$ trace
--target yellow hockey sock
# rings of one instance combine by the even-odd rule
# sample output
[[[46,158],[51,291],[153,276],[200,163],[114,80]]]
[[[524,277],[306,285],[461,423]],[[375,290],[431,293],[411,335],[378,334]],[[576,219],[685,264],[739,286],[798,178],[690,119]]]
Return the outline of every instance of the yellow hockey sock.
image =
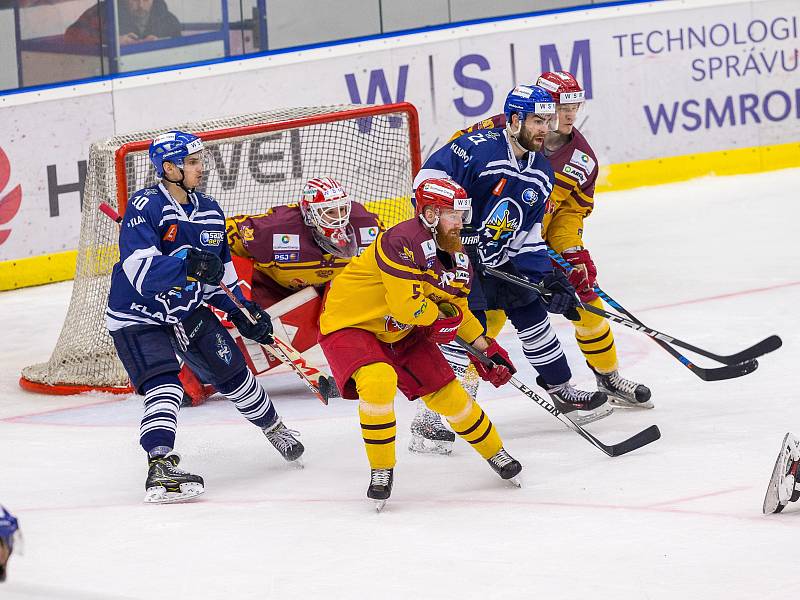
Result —
[[[429,408],[445,416],[455,432],[471,445],[483,458],[487,459],[496,454],[502,447],[502,441],[491,421],[478,404],[470,397],[459,383],[454,380],[436,392],[422,397]]]
[[[353,376],[360,399],[359,408],[360,423],[367,456],[372,469],[394,468],[396,462],[395,451],[396,423],[393,402],[397,387],[397,376],[393,368],[385,363],[372,363],[356,370]]]
[[[581,319],[573,324],[575,328],[575,337],[581,350],[590,366],[598,372],[607,373],[617,370],[618,366],[618,361],[613,334],[609,322],[603,317],[578,309]],[[597,308],[604,308],[602,301],[598,297],[589,303]]]

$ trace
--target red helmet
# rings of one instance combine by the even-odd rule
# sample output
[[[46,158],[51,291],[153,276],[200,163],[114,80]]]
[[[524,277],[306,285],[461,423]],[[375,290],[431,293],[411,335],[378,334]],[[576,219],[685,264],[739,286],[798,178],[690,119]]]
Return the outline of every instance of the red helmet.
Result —
[[[450,178],[429,178],[420,183],[415,192],[415,216],[421,216],[426,206],[452,209],[465,212],[464,220],[468,221],[471,214],[471,201],[463,187]]]
[[[571,73],[564,71],[542,73],[538,79],[535,85],[545,88],[551,95],[555,103],[560,104],[571,104],[584,102],[585,98],[585,92],[576,79]]]
[[[313,228],[313,232],[316,240],[326,251],[341,256],[350,255],[355,239],[349,226],[349,218],[351,210],[351,200],[339,182],[329,177],[313,178],[307,182],[302,192],[300,203],[300,209],[306,225]]]

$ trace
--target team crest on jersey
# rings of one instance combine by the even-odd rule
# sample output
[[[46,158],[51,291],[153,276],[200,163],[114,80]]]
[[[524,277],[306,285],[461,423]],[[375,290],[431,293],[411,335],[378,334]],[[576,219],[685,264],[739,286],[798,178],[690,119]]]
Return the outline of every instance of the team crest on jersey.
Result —
[[[224,238],[224,232],[219,231],[203,230],[200,235],[200,240],[201,244],[205,246],[216,247],[220,246]]]
[[[400,254],[401,259],[413,264],[415,259],[413,252],[409,248],[404,246]]]
[[[232,360],[232,352],[230,348],[224,339],[221,333],[216,333],[216,353],[219,358],[227,364],[230,365]]]
[[[250,226],[244,226],[240,228],[241,235],[244,242],[254,241],[254,228]]]
[[[495,258],[501,256],[503,251],[514,238],[521,225],[523,212],[518,203],[510,198],[505,198],[498,203],[484,221],[481,227],[483,242],[481,250],[484,259],[491,262]]]
[[[202,293],[201,286],[194,282],[183,288],[174,288],[162,293],[156,295],[155,298],[164,308],[167,315],[184,310],[188,310],[191,307],[199,303]]]
[[[526,188],[522,194],[522,201],[531,206],[535,204],[538,199],[538,193],[532,188]]]

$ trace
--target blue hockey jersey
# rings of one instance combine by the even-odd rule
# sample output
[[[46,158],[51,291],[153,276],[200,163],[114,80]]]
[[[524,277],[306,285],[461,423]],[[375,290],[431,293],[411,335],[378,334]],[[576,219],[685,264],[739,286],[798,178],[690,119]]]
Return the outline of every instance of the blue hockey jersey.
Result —
[[[173,198],[162,184],[137,191],[128,202],[119,237],[120,260],[113,268],[106,318],[108,329],[112,331],[128,326],[142,324],[165,325],[181,322],[204,302],[227,312],[236,311],[235,305],[219,286],[204,285],[197,282],[187,282],[186,263],[178,254],[185,249],[194,247],[217,254],[225,266],[224,282],[239,299],[243,299],[228,247],[223,211],[212,197],[198,192],[189,195],[190,204],[181,205]]]
[[[472,199],[472,221],[462,232],[462,240],[467,250],[476,249],[480,261],[489,266],[499,266],[510,260],[519,271],[538,283],[553,268],[542,235],[542,223],[548,198],[553,188],[554,174],[551,166],[542,153],[530,152],[522,162],[516,158],[504,127],[462,134],[432,154],[415,178],[414,188],[426,179],[433,177],[450,177],[461,185]]]

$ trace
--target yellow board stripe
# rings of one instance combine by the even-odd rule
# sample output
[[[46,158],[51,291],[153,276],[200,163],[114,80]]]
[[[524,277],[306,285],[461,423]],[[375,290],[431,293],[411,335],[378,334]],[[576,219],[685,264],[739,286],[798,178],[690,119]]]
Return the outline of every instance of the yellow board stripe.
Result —
[[[0,261],[0,291],[10,290],[19,288],[51,283],[73,279],[75,273],[78,250],[72,250],[57,253],[4,261]]]
[[[657,185],[681,181],[709,175],[733,175],[800,167],[800,141],[794,143],[719,151],[601,166],[596,188],[597,192],[619,191],[647,185]],[[77,250],[0,262],[0,291],[67,280],[74,277]],[[388,200],[397,213],[411,215],[409,197],[399,197]],[[385,202],[365,202],[367,209],[386,214],[380,207]],[[387,228],[397,223],[385,222]]]

